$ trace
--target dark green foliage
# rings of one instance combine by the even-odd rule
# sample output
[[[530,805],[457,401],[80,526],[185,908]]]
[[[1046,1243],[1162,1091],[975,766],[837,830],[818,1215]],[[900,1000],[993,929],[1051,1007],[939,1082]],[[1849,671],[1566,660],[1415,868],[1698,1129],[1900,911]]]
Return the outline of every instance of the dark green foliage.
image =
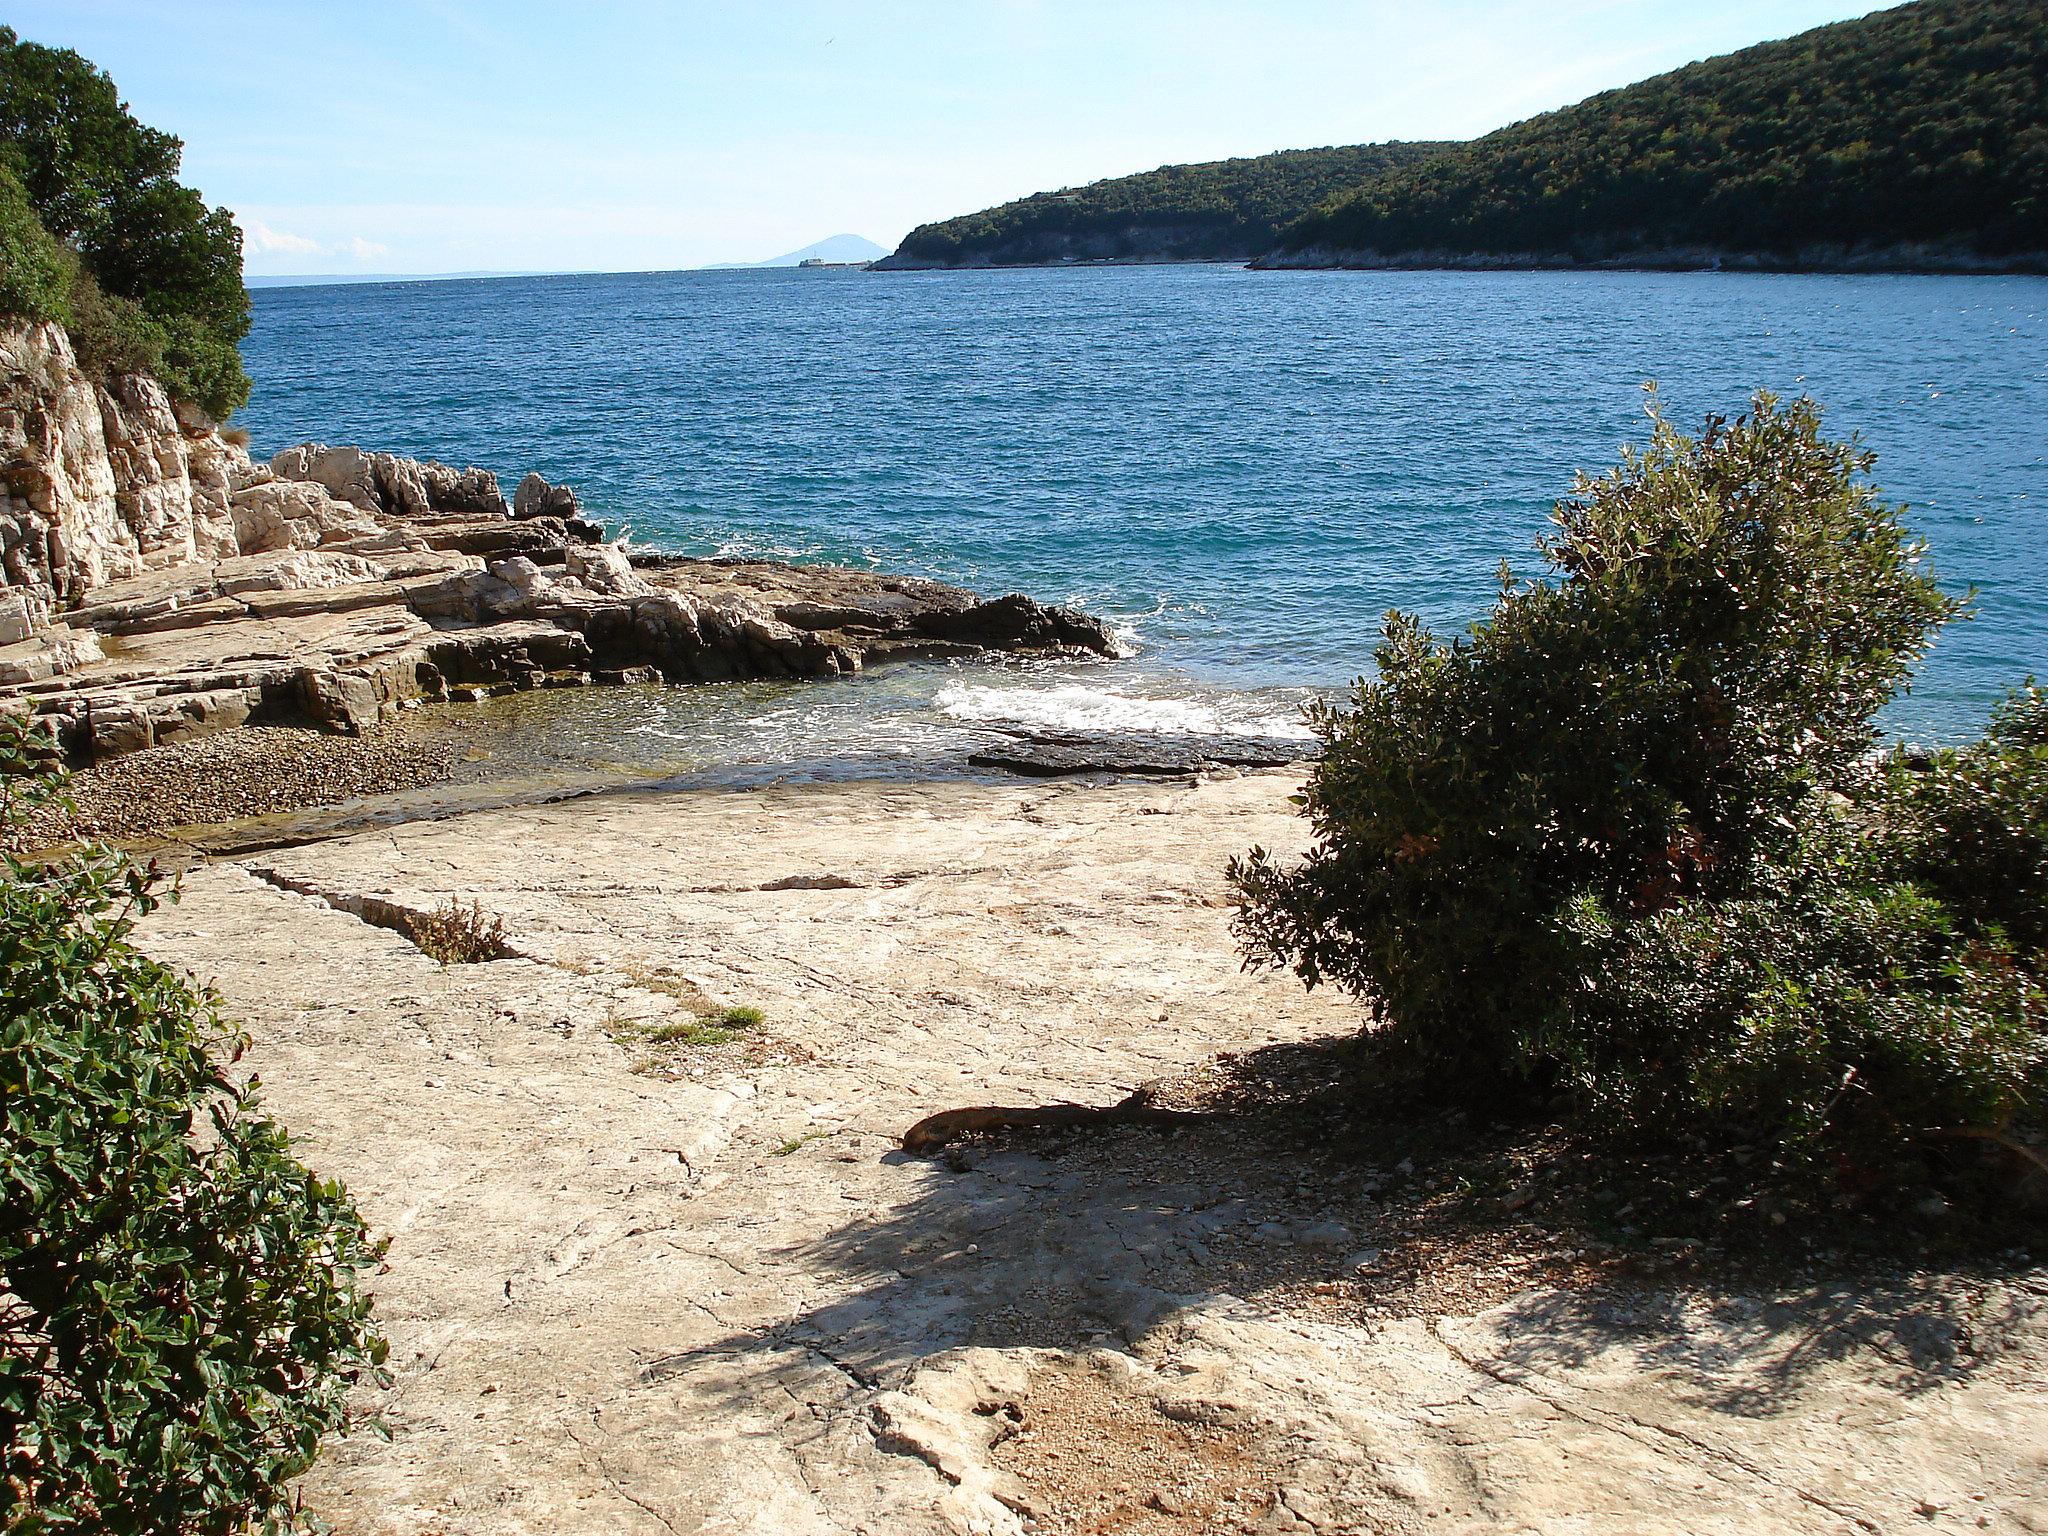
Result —
[[[285,1484],[311,1463],[322,1436],[345,1425],[344,1395],[355,1379],[380,1376],[385,1351],[356,1275],[378,1255],[343,1187],[306,1171],[249,1086],[237,1088],[219,1064],[241,1044],[218,1016],[216,1000],[131,946],[130,925],[165,897],[156,875],[107,852],[90,850],[54,864],[0,863],[0,1118],[0,1528],[10,1532],[280,1532],[298,1527]],[[10,833],[56,783],[31,771],[34,741],[9,724],[0,735],[0,812]]]
[[[1446,645],[1403,614],[1389,615],[1375,678],[1349,711],[1323,710],[1317,724],[1329,747],[1308,796],[1321,847],[1293,873],[1257,856],[1240,868],[1254,953],[1377,996],[1417,1056],[1461,1072],[1534,1072],[1548,1065],[1529,1025],[1552,1012],[1575,961],[1557,926],[1570,902],[1589,895],[1619,913],[1653,911],[1681,895],[1736,892],[1792,834],[1791,815],[1814,789],[1837,787],[1874,738],[1870,721],[1952,606],[1917,567],[1919,552],[1860,476],[1868,456],[1820,437],[1815,407],[1759,395],[1753,414],[1688,440],[1658,417],[1651,447],[1560,505],[1544,552],[1561,582],[1504,587],[1490,618]]]
[[[22,316],[35,321],[62,320],[68,318],[71,263],[68,252],[44,230],[18,178],[5,162],[0,160],[0,313]]]
[[[931,261],[1007,265],[1057,260],[1066,255],[1101,257],[1165,255],[1194,259],[1245,259],[1269,247],[1282,225],[1338,192],[1386,169],[1414,162],[1441,146],[1419,143],[1392,143],[1286,152],[1198,164],[1164,166],[1154,171],[1028,197],[970,215],[918,227],[902,242],[901,254]]]
[[[1886,795],[1878,788],[1854,813],[1815,803],[1800,841],[1733,899],[1687,899],[1654,914],[1616,919],[1589,897],[1577,904],[1565,924],[1585,966],[1570,988],[1568,1022],[1546,1036],[1564,1083],[1598,1124],[1639,1134],[1712,1121],[1753,1140],[1776,1143],[1792,1165],[1828,1172],[1854,1189],[1913,1176],[1931,1139],[1999,1128],[2039,1115],[2048,1086],[2048,1005],[2039,950],[2016,950],[1997,924],[1978,924],[1897,861],[1881,820]]]
[[[237,350],[251,317],[241,276],[241,234],[225,209],[212,208],[177,180],[182,147],[177,139],[137,123],[121,102],[110,78],[74,53],[21,42],[10,28],[0,27],[0,145],[45,234],[77,254],[60,296],[44,283],[40,299],[13,300],[13,290],[37,285],[15,273],[11,241],[0,245],[8,260],[0,285],[7,312],[79,323],[81,356],[97,367],[116,371],[148,357],[171,393],[223,418],[247,399],[248,385]],[[0,188],[0,210],[10,205]]]
[[[1422,1080],[1541,1102],[1560,1090],[1601,1124],[1656,1133],[1708,1122],[1866,1168],[1914,1151],[1919,1133],[1951,1134],[2038,1115],[2048,1083],[2041,945],[2048,923],[2048,705],[2031,687],[2001,708],[1985,741],[1930,759],[1901,752],[1873,761],[1874,717],[1956,604],[1936,589],[1896,514],[1864,481],[1869,455],[1821,437],[1816,407],[1758,396],[1752,414],[1686,439],[1658,417],[1651,447],[1560,505],[1544,551],[1559,581],[1504,586],[1490,617],[1447,645],[1396,613],[1354,708],[1319,713],[1327,750],[1305,797],[1318,842],[1303,864],[1285,869],[1260,850],[1233,866],[1249,955],[1370,996],[1383,1012],[1378,1049]]]
[[[2048,9],[2037,0],[1921,0],[1912,4],[1713,59],[1525,121],[1375,179],[1286,228],[1280,246],[1415,257],[1524,256],[1613,261],[1684,247],[1797,261],[1834,251],[1925,244],[1988,258],[2048,253]]]
[[[1927,757],[1901,750],[1888,759],[1882,786],[1883,821],[1891,859],[1903,873],[1929,888],[1960,916],[1974,935],[1998,932],[2025,953],[2048,950],[2048,700],[2031,680],[1999,705],[1984,740]]]

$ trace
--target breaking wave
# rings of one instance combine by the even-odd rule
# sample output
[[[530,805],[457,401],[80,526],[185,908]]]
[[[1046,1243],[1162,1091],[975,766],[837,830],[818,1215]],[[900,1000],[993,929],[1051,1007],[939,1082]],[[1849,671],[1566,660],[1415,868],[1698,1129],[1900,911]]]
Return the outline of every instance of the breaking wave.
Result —
[[[1258,735],[1305,739],[1312,734],[1297,714],[1272,714],[1269,700],[1243,696],[1200,698],[1149,697],[1075,684],[1030,688],[1004,687],[955,682],[939,690],[933,702],[940,713],[956,721],[1050,731],[1216,735]]]

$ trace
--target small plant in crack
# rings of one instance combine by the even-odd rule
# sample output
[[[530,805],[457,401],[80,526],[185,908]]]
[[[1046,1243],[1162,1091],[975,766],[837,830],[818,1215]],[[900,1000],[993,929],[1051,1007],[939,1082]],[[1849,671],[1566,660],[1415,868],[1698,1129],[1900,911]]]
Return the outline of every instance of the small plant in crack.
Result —
[[[724,1045],[763,1025],[766,1015],[757,1007],[741,1005],[694,1013],[658,1023],[615,1015],[606,1021],[605,1030],[621,1045],[705,1047]],[[649,1057],[635,1070],[652,1070],[659,1065],[657,1058]]]
[[[405,919],[405,933],[422,952],[443,966],[484,962],[508,957],[512,952],[501,917],[485,914],[479,903],[472,901],[466,908],[452,897],[434,912],[408,914]]]
[[[653,1028],[645,1037],[650,1044],[679,1044],[691,1046],[707,1046],[727,1043],[748,1030],[758,1028],[766,1019],[761,1010],[751,1006],[735,1006],[721,1009],[708,1015],[673,1020]]]

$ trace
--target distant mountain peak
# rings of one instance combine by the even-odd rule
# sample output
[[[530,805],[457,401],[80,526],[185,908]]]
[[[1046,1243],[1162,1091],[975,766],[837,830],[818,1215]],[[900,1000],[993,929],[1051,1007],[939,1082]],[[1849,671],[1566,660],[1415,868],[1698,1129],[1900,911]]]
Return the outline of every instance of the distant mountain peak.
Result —
[[[799,249],[763,261],[715,263],[713,269],[793,267],[807,260],[814,260],[825,263],[855,263],[871,261],[888,255],[887,249],[858,235],[842,233],[819,240]]]

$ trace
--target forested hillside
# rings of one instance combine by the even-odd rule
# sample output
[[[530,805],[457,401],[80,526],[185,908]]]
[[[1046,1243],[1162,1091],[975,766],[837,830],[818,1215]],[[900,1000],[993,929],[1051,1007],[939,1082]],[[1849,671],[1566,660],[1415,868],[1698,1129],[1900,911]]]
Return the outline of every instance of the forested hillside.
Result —
[[[2048,248],[2048,10],[2041,0],[1921,0],[1915,3],[1713,59],[1522,122],[1414,166],[1379,176],[1283,231],[1282,263],[1528,257],[1576,261],[1691,260],[1704,253],[1782,264],[1964,265],[2040,255]]]
[[[1421,160],[1443,146],[1423,143],[1392,143],[1294,151],[1196,164],[1176,165],[1052,193],[1044,193],[913,230],[884,267],[1037,264],[1074,259],[1197,259],[1244,260],[1269,248],[1283,225],[1364,178]]]
[[[1162,169],[1059,193],[1046,193],[914,230],[884,266],[1012,265],[1111,259],[1260,259],[1255,265],[1712,265],[2048,270],[2048,0],[1922,0],[1688,66],[1458,144],[1401,143],[1294,152]]]
[[[64,323],[85,363],[108,370],[154,372],[175,397],[223,418],[246,400],[249,386],[237,347],[250,326],[240,232],[226,208],[209,208],[197,192],[179,183],[182,143],[133,119],[108,76],[74,52],[20,41],[13,30],[0,25],[0,315]]]

